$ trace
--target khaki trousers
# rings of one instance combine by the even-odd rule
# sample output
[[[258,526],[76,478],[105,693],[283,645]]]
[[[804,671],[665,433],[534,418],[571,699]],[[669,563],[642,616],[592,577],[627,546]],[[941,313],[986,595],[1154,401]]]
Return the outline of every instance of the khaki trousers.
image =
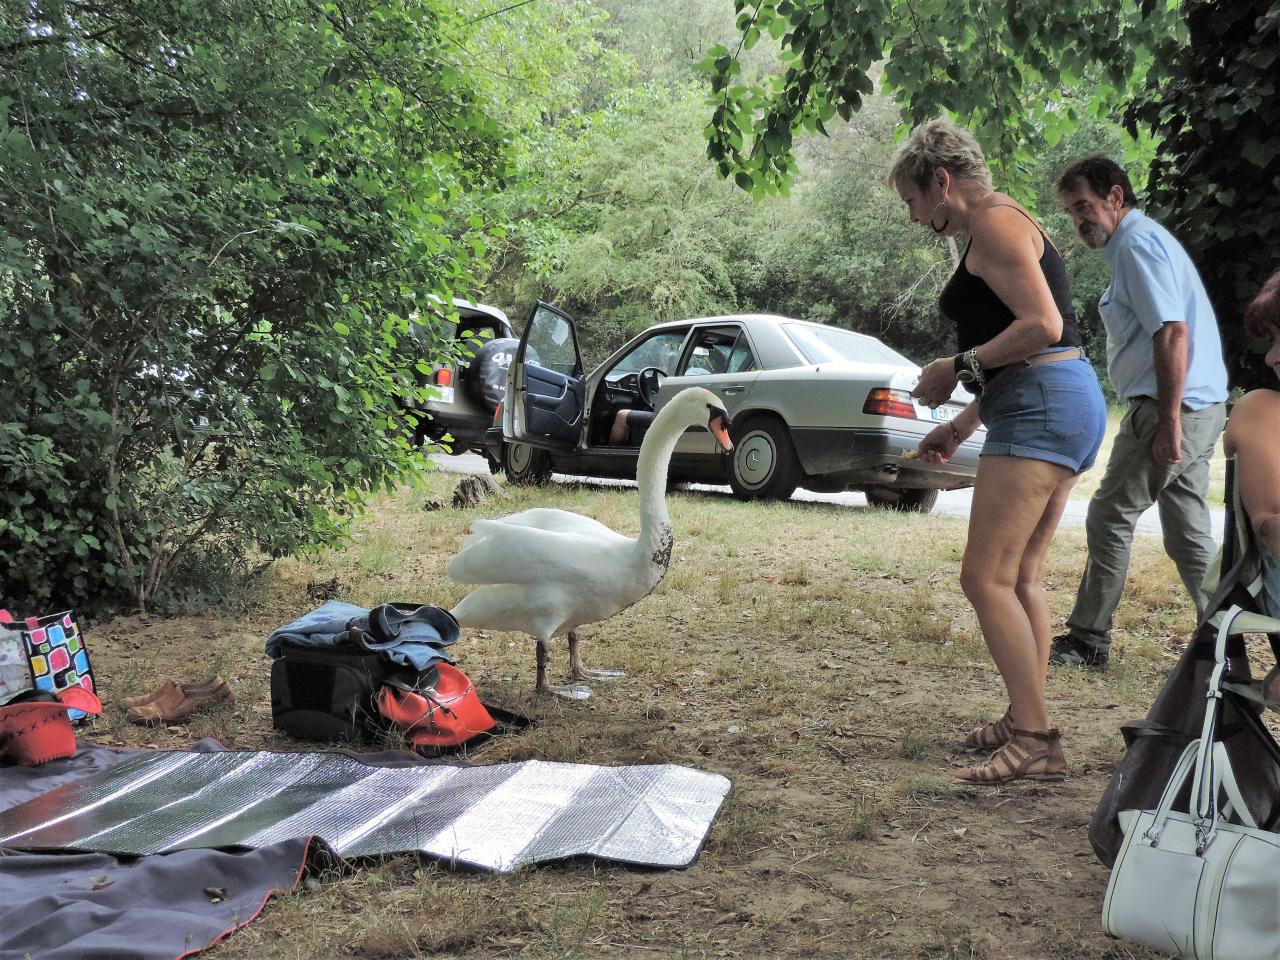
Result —
[[[1109,651],[1114,613],[1122,594],[1128,570],[1134,529],[1140,516],[1154,503],[1158,504],[1165,550],[1173,560],[1199,615],[1204,607],[1203,579],[1216,550],[1210,527],[1210,515],[1205,500],[1210,474],[1210,460],[1226,420],[1225,404],[1219,403],[1198,411],[1181,411],[1182,462],[1171,466],[1155,464],[1150,453],[1158,419],[1156,400],[1144,397],[1133,400],[1123,419],[1100,485],[1089,505],[1086,521],[1088,558],[1074,608],[1067,622],[1069,633],[1087,647],[1102,652]]]

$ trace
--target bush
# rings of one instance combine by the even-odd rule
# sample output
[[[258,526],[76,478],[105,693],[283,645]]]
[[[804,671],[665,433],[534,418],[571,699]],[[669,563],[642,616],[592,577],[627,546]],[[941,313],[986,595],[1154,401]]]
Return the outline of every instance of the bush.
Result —
[[[413,388],[395,353],[413,315],[430,332],[483,245],[473,225],[449,223],[450,200],[499,172],[502,132],[458,59],[466,24],[450,3],[363,0],[320,8],[297,0],[139,0],[91,6],[51,1],[6,7],[0,86],[0,432],[0,595],[23,609],[127,598],[143,609],[177,566],[202,567],[195,554],[283,554],[332,541],[365,493],[403,477],[419,463],[404,438],[413,424],[396,401]]]

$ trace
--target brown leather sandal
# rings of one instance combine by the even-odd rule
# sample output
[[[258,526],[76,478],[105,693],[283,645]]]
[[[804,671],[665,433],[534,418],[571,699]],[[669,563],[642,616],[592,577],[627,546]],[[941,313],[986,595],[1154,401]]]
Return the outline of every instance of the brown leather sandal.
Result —
[[[972,750],[981,749],[993,749],[1003,746],[1013,738],[1014,724],[1010,707],[998,721],[991,722],[970,731],[966,734],[963,741],[965,748]]]
[[[962,782],[984,785],[997,785],[1020,779],[1039,781],[1060,781],[1065,777],[1066,768],[1060,745],[1060,732],[1056,728],[1048,731],[1032,731],[1013,729],[1011,740],[994,753],[987,762],[954,771],[953,777]]]

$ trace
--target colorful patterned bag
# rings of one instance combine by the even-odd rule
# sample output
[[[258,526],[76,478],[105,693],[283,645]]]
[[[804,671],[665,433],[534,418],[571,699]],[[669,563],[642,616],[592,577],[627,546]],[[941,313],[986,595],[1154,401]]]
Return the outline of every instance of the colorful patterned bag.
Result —
[[[0,707],[17,696],[33,688],[24,632],[12,623],[12,619],[5,610],[0,610]]]
[[[95,690],[93,677],[80,629],[71,611],[40,617],[33,617],[0,628],[6,632],[0,636],[12,636],[16,631],[24,641],[28,682],[24,688],[57,692],[78,684],[91,692]],[[79,710],[68,710],[72,721],[84,718],[87,714]],[[4,701],[10,699],[23,690],[0,693]],[[6,677],[17,672],[11,667],[5,667]]]

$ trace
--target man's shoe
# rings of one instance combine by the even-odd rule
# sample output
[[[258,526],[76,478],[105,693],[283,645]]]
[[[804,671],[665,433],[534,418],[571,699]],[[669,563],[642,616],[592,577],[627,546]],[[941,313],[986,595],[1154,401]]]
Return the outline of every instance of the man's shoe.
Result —
[[[1049,660],[1050,664],[1075,666],[1097,671],[1103,671],[1107,669],[1109,657],[1108,651],[1093,648],[1067,633],[1053,637]]]

